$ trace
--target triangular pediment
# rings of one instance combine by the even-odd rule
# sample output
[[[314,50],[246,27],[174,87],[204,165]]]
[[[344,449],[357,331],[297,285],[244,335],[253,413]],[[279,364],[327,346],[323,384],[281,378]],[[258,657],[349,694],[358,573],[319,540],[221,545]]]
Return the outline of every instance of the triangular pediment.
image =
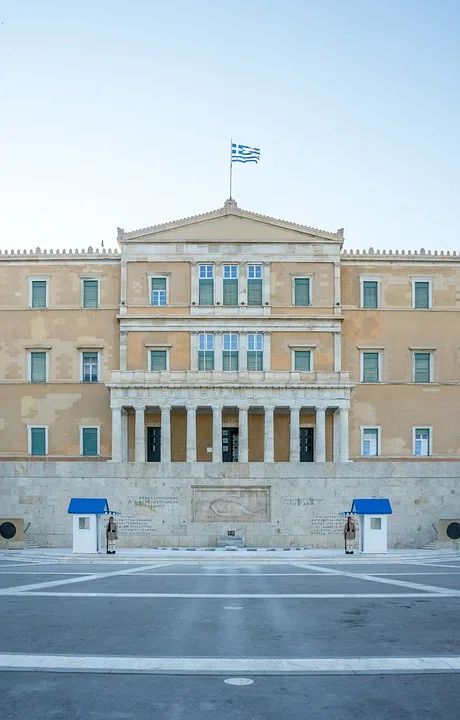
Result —
[[[333,233],[249,212],[239,208],[234,200],[230,200],[225,203],[224,208],[201,215],[130,232],[119,229],[118,238],[120,242],[134,243],[165,242],[245,242],[318,242],[343,243],[343,231]]]

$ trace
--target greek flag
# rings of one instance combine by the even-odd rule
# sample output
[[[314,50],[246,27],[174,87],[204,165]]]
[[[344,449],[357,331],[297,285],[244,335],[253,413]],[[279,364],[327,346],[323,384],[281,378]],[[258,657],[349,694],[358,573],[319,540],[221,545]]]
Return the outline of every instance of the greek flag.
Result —
[[[260,149],[234,143],[232,143],[232,162],[240,162],[244,163],[249,162],[253,162],[258,163],[260,156]]]

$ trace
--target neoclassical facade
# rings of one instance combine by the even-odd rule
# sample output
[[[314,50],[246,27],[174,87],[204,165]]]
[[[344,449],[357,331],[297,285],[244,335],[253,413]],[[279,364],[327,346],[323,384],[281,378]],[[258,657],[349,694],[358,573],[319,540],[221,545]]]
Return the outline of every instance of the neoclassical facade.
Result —
[[[136,231],[118,230],[119,252],[93,251],[56,252],[41,250],[0,254],[0,299],[1,459],[108,460],[119,462],[266,462],[344,462],[361,460],[460,459],[458,420],[460,373],[459,255],[454,254],[357,252],[345,251],[343,231],[328,232],[243,211],[230,199],[217,211]]]

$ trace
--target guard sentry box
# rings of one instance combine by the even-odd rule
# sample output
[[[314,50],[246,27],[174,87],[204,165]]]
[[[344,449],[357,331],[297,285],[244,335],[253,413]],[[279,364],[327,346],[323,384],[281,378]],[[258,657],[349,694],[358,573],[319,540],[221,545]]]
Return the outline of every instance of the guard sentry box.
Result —
[[[359,550],[364,553],[376,554],[388,552],[387,534],[387,516],[393,513],[389,499],[354,499],[352,504],[351,513],[359,516]]]
[[[72,498],[68,508],[68,513],[73,515],[73,552],[84,554],[98,553],[101,549],[101,538],[102,516],[111,514],[107,499],[103,498]]]

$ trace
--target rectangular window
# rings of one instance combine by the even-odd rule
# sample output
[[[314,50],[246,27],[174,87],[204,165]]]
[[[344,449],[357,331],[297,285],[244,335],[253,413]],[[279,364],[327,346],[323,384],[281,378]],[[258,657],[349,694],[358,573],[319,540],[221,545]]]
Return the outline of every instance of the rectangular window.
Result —
[[[214,265],[199,265],[199,305],[214,305]]]
[[[362,280],[362,307],[368,309],[377,309],[379,305],[378,299],[379,291],[379,284],[377,280]]]
[[[376,428],[364,428],[362,435],[362,456],[369,457],[373,457],[378,456],[379,452],[379,430]]]
[[[262,265],[248,265],[247,286],[247,304],[253,306],[262,305]]]
[[[362,382],[366,383],[372,383],[379,382],[380,379],[379,374],[379,352],[362,352]]]
[[[154,306],[165,306],[167,303],[167,279],[164,277],[151,277],[151,304]]]
[[[257,334],[248,334],[247,367],[248,371],[263,371],[263,334],[259,333]]]
[[[99,382],[99,352],[82,352],[82,382]]]
[[[294,371],[304,371],[309,372],[311,369],[311,351],[307,350],[295,350],[294,353]]]
[[[238,359],[238,335],[234,333],[223,334],[223,370],[233,370],[237,371],[239,366]]]
[[[167,370],[167,350],[151,350],[150,353],[150,371],[162,371]]]
[[[31,304],[30,302],[32,308],[47,308],[47,280],[31,280]]]
[[[426,383],[431,382],[431,353],[425,352],[414,352],[414,371],[413,376],[414,382],[419,383]]]
[[[297,306],[310,306],[310,278],[294,278],[294,304]]]
[[[417,456],[426,457],[431,454],[430,449],[430,428],[414,428],[414,455]]]
[[[47,382],[47,353],[43,351],[34,351],[30,353],[30,382]]]
[[[90,528],[90,518],[88,517],[79,517],[79,530],[89,530]]]
[[[370,529],[373,530],[381,530],[381,518],[379,517],[371,517],[370,520]]]
[[[95,456],[99,456],[99,428],[95,427],[81,427],[81,454],[88,457]]]
[[[99,307],[99,281],[95,279],[83,279],[83,308],[91,309]]]
[[[43,456],[47,455],[48,449],[47,435],[48,429],[45,427],[29,427],[29,449],[30,455],[39,456]]]
[[[430,309],[430,285],[429,281],[413,281],[413,307],[416,309]]]
[[[238,265],[223,265],[223,305],[238,305]]]
[[[198,366],[198,370],[214,370],[214,334],[200,334],[199,337]]]

